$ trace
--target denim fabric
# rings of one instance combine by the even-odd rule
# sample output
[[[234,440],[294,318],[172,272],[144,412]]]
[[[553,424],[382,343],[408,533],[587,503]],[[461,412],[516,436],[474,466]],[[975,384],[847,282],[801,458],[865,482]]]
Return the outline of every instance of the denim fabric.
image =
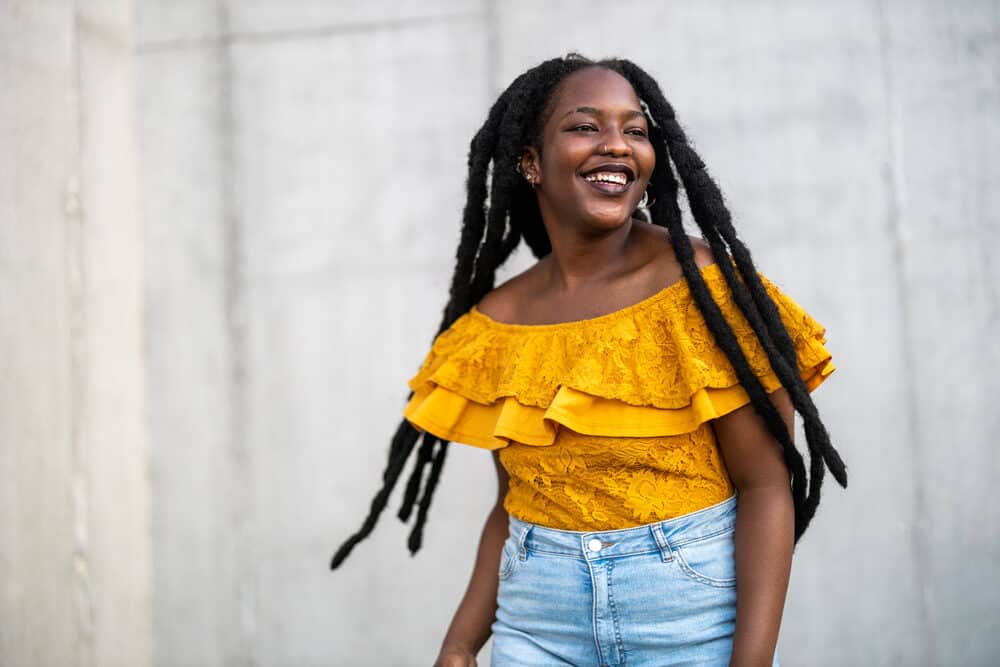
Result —
[[[493,642],[491,658],[493,667],[524,667],[566,665],[581,667],[631,667],[681,665],[727,665],[731,654],[736,612],[734,537],[737,499],[735,495],[720,503],[670,520],[620,530],[579,532],[548,528],[509,517],[509,536],[504,543],[499,572],[498,611],[492,627]]]

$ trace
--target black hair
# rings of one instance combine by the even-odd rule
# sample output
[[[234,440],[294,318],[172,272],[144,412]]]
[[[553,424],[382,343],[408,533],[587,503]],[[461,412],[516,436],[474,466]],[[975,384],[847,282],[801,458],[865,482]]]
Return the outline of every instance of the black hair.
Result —
[[[471,143],[468,160],[467,195],[449,298],[438,333],[446,330],[494,287],[495,274],[523,238],[535,257],[541,258],[552,251],[533,189],[515,169],[527,144],[540,149],[540,135],[548,106],[561,82],[571,73],[589,67],[601,67],[618,73],[632,85],[646,112],[657,165],[649,181],[651,223],[667,228],[671,244],[695,301],[719,347],[724,351],[738,378],[772,435],[781,445],[790,476],[795,513],[795,543],[802,536],[816,511],[826,467],[842,487],[847,485],[846,467],[834,447],[798,370],[796,348],[758,274],[748,248],[738,238],[720,190],[686,136],[657,82],[636,64],[624,59],[589,60],[575,53],[541,63],[517,77],[498,98]],[[337,568],[357,544],[371,533],[418,440],[422,440],[398,515],[405,523],[417,504],[417,516],[407,544],[414,555],[421,546],[423,528],[450,442],[419,430],[403,418],[392,440],[381,487],[360,530],[344,542],[332,559],[331,569]],[[692,243],[684,229],[678,199],[679,185],[670,166],[672,161],[685,191],[692,216],[707,242],[738,307],[757,336],[781,385],[787,390],[795,410],[802,416],[810,460],[809,475],[785,423],[750,366],[734,333],[708,289],[695,261]]]

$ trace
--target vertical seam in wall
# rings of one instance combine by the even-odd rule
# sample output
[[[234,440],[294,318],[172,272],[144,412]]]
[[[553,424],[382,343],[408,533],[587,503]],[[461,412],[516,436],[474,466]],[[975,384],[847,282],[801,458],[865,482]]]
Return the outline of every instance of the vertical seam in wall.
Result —
[[[75,116],[75,152],[64,195],[64,208],[67,237],[68,286],[70,321],[70,411],[71,489],[73,543],[71,561],[73,587],[74,629],[74,653],[78,667],[91,667],[94,663],[94,608],[90,590],[89,567],[90,563],[86,425],[86,408],[85,401],[87,376],[86,357],[86,301],[82,196],[81,192],[84,126],[82,103],[83,92],[82,53],[80,45],[80,18],[75,4],[71,11],[71,45],[69,51],[73,66],[73,112]]]
[[[976,208],[985,224],[980,232],[989,240],[985,243],[977,243],[979,267],[983,281],[986,305],[986,321],[987,331],[995,331],[1000,323],[1000,291],[995,283],[990,280],[990,266],[993,260],[991,253],[994,247],[993,240],[990,236],[990,217],[993,212],[982,204],[987,194],[981,189],[976,192]],[[1000,42],[1000,3],[994,3],[993,8],[992,24],[993,30],[992,41],[996,43]],[[993,362],[1000,361],[1000,351],[993,345],[994,355]],[[1000,78],[994,81],[1000,91]],[[987,144],[986,152],[988,155],[992,146]]]
[[[256,620],[254,592],[255,578],[250,561],[245,556],[253,551],[250,541],[249,451],[247,446],[246,411],[246,346],[245,259],[244,239],[238,213],[235,179],[236,159],[235,136],[236,126],[233,80],[232,41],[224,38],[219,45],[220,102],[219,129],[221,173],[220,177],[223,238],[225,249],[225,303],[227,334],[229,346],[229,448],[233,473],[231,493],[227,495],[231,505],[233,532],[233,576],[230,580],[235,587],[236,643],[229,658],[232,664],[250,666],[255,664],[253,646]],[[226,0],[218,0],[218,28],[221,35],[228,36],[230,27],[229,13]],[[228,637],[217,638],[228,643]]]
[[[911,332],[913,319],[907,294],[906,267],[906,238],[901,218],[904,205],[902,143],[902,131],[898,99],[893,76],[891,53],[891,29],[885,0],[876,0],[879,48],[885,105],[887,161],[883,169],[883,179],[887,194],[886,229],[891,246],[891,267],[899,309],[903,383],[906,399],[904,403],[905,419],[902,430],[903,441],[911,453],[910,459],[914,493],[914,505],[912,509],[910,537],[914,558],[920,606],[919,613],[923,653],[932,663],[936,661],[929,553],[927,502],[923,472],[926,461],[919,426],[918,399],[914,371],[918,363]]]

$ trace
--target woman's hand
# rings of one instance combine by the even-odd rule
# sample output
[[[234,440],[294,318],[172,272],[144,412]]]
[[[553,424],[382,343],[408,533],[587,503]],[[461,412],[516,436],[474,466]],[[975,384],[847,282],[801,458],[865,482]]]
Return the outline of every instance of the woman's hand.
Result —
[[[477,667],[476,657],[470,652],[463,649],[455,648],[443,649],[439,655],[433,667]]]

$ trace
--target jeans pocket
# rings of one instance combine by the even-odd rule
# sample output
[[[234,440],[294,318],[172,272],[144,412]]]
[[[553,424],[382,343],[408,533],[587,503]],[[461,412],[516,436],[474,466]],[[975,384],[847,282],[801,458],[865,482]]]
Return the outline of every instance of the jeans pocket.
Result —
[[[674,552],[680,569],[691,578],[706,585],[722,588],[732,588],[736,587],[734,530],[732,527],[724,531],[674,547]]]
[[[503,544],[498,573],[499,580],[507,579],[512,574],[519,559],[518,548],[518,544],[512,538],[508,538]]]

